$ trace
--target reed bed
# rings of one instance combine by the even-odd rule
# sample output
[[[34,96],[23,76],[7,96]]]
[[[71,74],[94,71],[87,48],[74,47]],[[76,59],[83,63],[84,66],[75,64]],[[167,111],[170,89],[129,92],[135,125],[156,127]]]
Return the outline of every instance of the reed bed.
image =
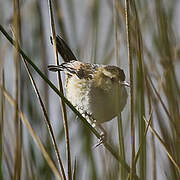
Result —
[[[114,179],[140,179],[156,180],[163,179],[180,180],[180,70],[180,34],[178,25],[180,2],[176,0],[169,1],[165,0],[144,1],[126,0],[87,1],[75,0],[22,1],[18,0],[10,1],[0,1],[0,9],[1,13],[0,22],[0,111],[0,179],[61,179],[65,180],[86,179],[94,180],[99,179],[109,180]],[[124,110],[117,118],[102,125],[107,131],[107,143],[96,148],[92,148],[100,136],[98,132],[88,124],[82,116],[64,96],[64,75],[59,73],[57,79],[53,73],[48,72],[47,68],[48,64],[58,64],[64,61],[57,53],[55,35],[60,35],[70,47],[77,59],[84,62],[116,65],[124,69],[126,79],[130,84],[128,91],[128,102]],[[52,36],[53,46],[50,40]]]

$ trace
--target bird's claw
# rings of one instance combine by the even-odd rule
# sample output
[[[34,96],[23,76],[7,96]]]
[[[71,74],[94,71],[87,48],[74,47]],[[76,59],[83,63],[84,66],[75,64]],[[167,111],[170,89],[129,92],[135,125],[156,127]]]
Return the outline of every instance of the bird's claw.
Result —
[[[106,141],[106,136],[103,132],[103,134],[101,134],[99,140],[97,141],[99,142],[92,146],[94,147],[92,147],[93,149],[101,145],[102,143],[103,145]]]

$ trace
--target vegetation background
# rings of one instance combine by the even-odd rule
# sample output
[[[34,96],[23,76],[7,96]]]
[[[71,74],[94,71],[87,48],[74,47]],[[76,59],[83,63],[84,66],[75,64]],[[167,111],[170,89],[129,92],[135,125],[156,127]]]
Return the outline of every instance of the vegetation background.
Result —
[[[180,81],[180,24],[178,18],[180,18],[180,0],[153,0],[149,1],[139,0],[105,0],[101,1],[91,0],[53,0],[51,10],[50,1],[24,0],[0,0],[0,110],[0,179],[105,179],[145,179],[154,180],[158,179],[180,180],[180,91],[179,87]],[[117,65],[124,69],[126,76],[126,80],[130,82],[132,86],[128,89],[129,101],[121,115],[116,119],[104,124],[108,134],[108,144],[92,149],[97,140],[92,131],[98,136],[96,132],[84,122],[82,117],[75,111],[71,105],[66,106],[67,112],[67,119],[63,101],[67,103],[64,97],[61,102],[56,91],[48,79],[56,85],[61,84],[61,79],[54,74],[47,71],[48,64],[55,64],[53,50],[50,40],[52,29],[66,41],[78,59],[85,62]],[[14,47],[9,41],[8,35],[14,39]],[[62,85],[65,80],[62,74]],[[15,50],[20,46],[22,50]],[[55,28],[52,19],[54,19]],[[62,63],[61,56],[59,59]]]

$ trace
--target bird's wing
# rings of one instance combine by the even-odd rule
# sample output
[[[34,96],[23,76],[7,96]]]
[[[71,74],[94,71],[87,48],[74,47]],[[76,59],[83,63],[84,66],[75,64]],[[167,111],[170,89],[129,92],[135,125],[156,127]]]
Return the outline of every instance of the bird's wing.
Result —
[[[50,71],[63,71],[70,75],[75,75],[80,79],[91,79],[93,77],[93,73],[94,73],[96,67],[94,65],[92,68],[92,65],[88,63],[81,63],[83,62],[72,60],[74,61],[66,62],[62,63],[62,64],[57,66],[55,65],[49,65],[48,68]]]

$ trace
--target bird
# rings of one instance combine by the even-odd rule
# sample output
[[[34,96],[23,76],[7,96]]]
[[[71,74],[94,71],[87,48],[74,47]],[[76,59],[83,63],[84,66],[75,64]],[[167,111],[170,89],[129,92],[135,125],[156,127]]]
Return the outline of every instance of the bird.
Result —
[[[99,132],[101,137],[99,143],[95,146],[97,146],[105,142],[106,136],[106,130],[102,127],[102,123],[112,120],[115,117],[122,112],[127,102],[128,95],[126,87],[129,87],[129,83],[125,81],[125,74],[123,70],[117,66],[88,63],[79,61],[77,59],[74,55],[71,50],[65,42],[61,37],[57,36],[56,39],[57,47],[58,51],[61,55],[65,62],[64,62],[59,65],[49,65],[48,67],[49,71],[61,71],[65,73],[65,90],[67,98],[72,104],[95,129]]]

